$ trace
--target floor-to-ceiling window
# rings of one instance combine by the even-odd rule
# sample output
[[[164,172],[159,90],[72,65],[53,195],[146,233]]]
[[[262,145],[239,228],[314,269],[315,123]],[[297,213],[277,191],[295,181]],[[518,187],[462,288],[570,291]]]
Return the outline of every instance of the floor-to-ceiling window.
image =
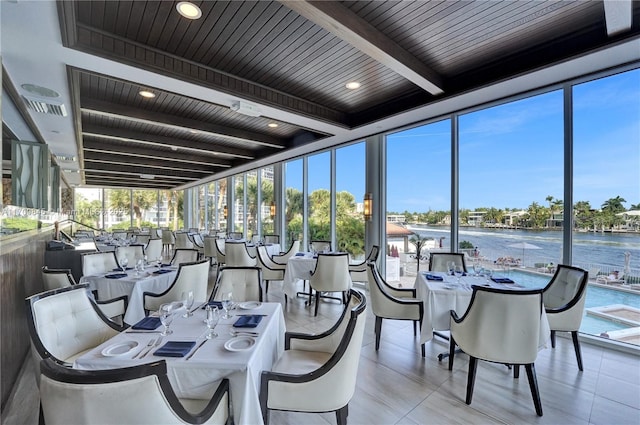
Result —
[[[281,246],[288,247],[294,239],[302,241],[303,237],[303,159],[297,159],[285,163],[284,167],[285,171],[285,231],[281,239]]]
[[[244,174],[239,174],[233,177],[234,185],[234,207],[233,226],[231,231],[238,232],[244,232],[245,220],[245,197]]]
[[[308,241],[318,240],[331,241],[331,223],[330,219],[331,197],[330,183],[331,175],[330,152],[319,153],[308,157],[308,171],[307,175],[308,183],[308,193],[307,198],[309,215],[308,216]]]
[[[132,206],[133,212],[134,227],[140,228],[143,227],[157,227],[157,215],[158,195],[158,191],[154,189],[139,189],[132,191],[132,198],[133,202]]]
[[[218,217],[219,223],[218,229],[222,232],[227,231],[227,216],[228,212],[227,203],[227,192],[228,180],[224,179],[217,182],[218,188],[218,196],[216,200],[216,209]]]
[[[247,228],[246,235],[248,239],[254,235],[258,235],[258,218],[259,210],[258,195],[259,189],[258,178],[258,174],[256,170],[246,173],[246,196],[247,214],[246,212]]]
[[[337,250],[349,253],[352,259],[362,259],[365,254],[365,229],[362,208],[363,199],[365,192],[365,144],[362,142],[337,149],[336,150],[336,228]]]
[[[75,198],[74,209],[71,218],[81,223],[96,229],[102,229],[104,225],[103,222],[103,193],[102,189],[96,188],[77,188],[74,190]]]
[[[259,212],[261,220],[261,235],[270,234],[274,234],[274,222],[275,216],[272,216],[272,204],[273,206],[273,211],[275,214],[275,205],[273,205],[274,199],[274,170],[273,166],[271,166],[260,169],[261,177],[261,199],[260,212]]]
[[[497,267],[505,269],[522,266],[542,268],[545,264],[562,262],[562,229],[564,174],[563,91],[556,90],[550,92],[464,114],[459,117],[459,236],[458,251],[465,252],[470,260],[492,259]]]
[[[132,218],[131,191],[128,189],[105,189],[104,194],[105,202],[105,206],[108,210],[108,214],[105,215],[105,221],[104,225],[106,230],[110,231],[114,229],[127,229],[132,226],[131,216]]]
[[[414,274],[419,266],[424,268],[430,250],[448,249],[450,235],[451,211],[451,121],[446,119],[388,135],[386,147],[387,153],[387,205],[386,210],[387,231],[386,252],[391,257],[398,258],[399,268],[390,260],[387,270],[387,279],[396,280],[401,275]]]

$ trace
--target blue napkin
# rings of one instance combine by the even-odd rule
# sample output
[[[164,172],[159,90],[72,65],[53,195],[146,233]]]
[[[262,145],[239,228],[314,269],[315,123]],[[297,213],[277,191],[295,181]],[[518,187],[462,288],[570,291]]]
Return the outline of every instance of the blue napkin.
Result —
[[[113,271],[120,271],[123,269],[121,268],[114,268]],[[129,267],[125,268],[125,270],[131,270],[134,268],[132,267]]]
[[[160,269],[153,272],[154,275],[158,275],[168,273],[172,272],[170,271],[172,270],[165,269]]]
[[[214,306],[220,309],[222,309],[222,302],[220,301],[210,301],[202,307],[202,309],[206,309],[206,306]]]
[[[426,273],[425,276],[427,280],[438,281],[442,281],[444,280],[442,276]]]
[[[305,253],[301,252],[299,252],[294,255],[296,256],[305,256]]]
[[[161,267],[169,267],[173,265],[170,263],[163,263],[162,262]]]
[[[148,316],[150,317],[146,317],[135,324],[131,327],[132,329],[141,330],[154,330],[159,327],[161,323],[159,317],[152,317]]]
[[[514,281],[508,278],[492,277],[491,280],[497,283],[504,283],[502,284],[511,283],[515,283]]]
[[[112,273],[114,274],[109,274],[105,275],[106,278],[111,279],[116,279],[123,278],[129,276],[125,273]]]
[[[196,341],[169,341],[157,350],[156,350],[154,354],[155,356],[174,357],[183,357],[187,355],[196,344]]]
[[[262,320],[263,316],[257,315],[245,315],[241,317],[234,323],[233,327],[253,328],[257,327],[261,320]]]

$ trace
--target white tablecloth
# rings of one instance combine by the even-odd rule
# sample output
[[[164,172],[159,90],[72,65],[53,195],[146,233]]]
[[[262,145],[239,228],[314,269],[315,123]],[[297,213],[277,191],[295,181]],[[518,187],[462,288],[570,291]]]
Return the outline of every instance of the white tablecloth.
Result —
[[[303,280],[308,280],[312,272],[315,270],[317,259],[313,257],[313,253],[299,253],[302,255],[295,255],[289,258],[286,266],[283,283],[283,292],[290,298],[295,298],[297,293],[302,290],[301,284]]]
[[[143,292],[161,293],[165,291],[176,278],[177,270],[172,270],[167,273],[156,275],[152,273],[158,269],[154,267],[145,269],[142,275],[136,276],[135,271],[131,270],[127,271],[128,276],[118,279],[111,279],[104,277],[106,275],[83,276],[79,283],[88,283],[91,290],[98,290],[98,299],[103,300],[111,299],[125,295],[129,296],[128,306],[124,317],[124,321],[129,324],[134,324],[145,317],[143,302]],[[110,272],[109,274],[118,272]]]
[[[416,297],[424,302],[424,314],[421,331],[420,340],[421,344],[432,339],[434,330],[441,331],[450,329],[450,310],[454,310],[460,317],[466,311],[471,300],[472,292],[471,285],[488,285],[496,288],[517,290],[528,289],[512,284],[499,284],[491,281],[487,282],[484,277],[462,276],[458,285],[456,277],[437,272],[428,272],[443,277],[444,281],[426,280],[426,272],[419,272],[415,280]],[[543,309],[539,339],[539,348],[546,348],[550,333],[547,317]]]
[[[277,303],[264,303],[256,310],[235,310],[235,314],[266,314],[258,327],[250,329],[259,333],[256,343],[250,351],[232,352],[225,350],[224,345],[231,337],[229,332],[238,316],[225,320],[221,320],[215,330],[219,336],[206,342],[190,359],[152,356],[155,349],[143,359],[134,359],[130,358],[145,348],[151,338],[156,338],[159,334],[123,332],[80,357],[74,362],[74,368],[95,370],[126,367],[163,359],[167,361],[168,377],[179,398],[209,399],[212,395],[222,378],[229,378],[235,424],[262,424],[259,396],[261,372],[270,369],[284,351],[284,342],[285,324],[281,306]],[[175,318],[171,326],[174,333],[163,338],[163,343],[169,341],[191,341],[202,342],[207,329],[203,321],[206,313],[200,307],[192,317],[184,318],[180,316]],[[105,348],[125,341],[136,341],[139,345],[130,354],[114,357],[106,357],[101,354]]]

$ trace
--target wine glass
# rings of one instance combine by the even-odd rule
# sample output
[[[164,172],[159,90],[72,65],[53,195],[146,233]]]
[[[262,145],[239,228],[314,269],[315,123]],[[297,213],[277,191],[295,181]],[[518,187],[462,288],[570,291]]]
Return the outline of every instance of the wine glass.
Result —
[[[186,308],[186,312],[184,313],[182,317],[186,318],[192,316],[194,312],[191,312],[191,309],[194,303],[194,295],[193,291],[183,291],[182,294],[181,299],[183,303],[183,304]]]
[[[464,272],[462,266],[463,265],[455,265],[454,268],[454,273],[456,277],[456,283],[460,284],[460,279]]]
[[[157,267],[160,268],[162,263],[162,256],[158,256],[156,259]]]
[[[474,277],[476,277],[477,278],[480,274],[481,269],[482,271],[482,267],[480,263],[476,261],[473,264]]]
[[[485,277],[486,275],[486,280],[488,283],[491,279],[493,274],[493,270],[491,268],[487,268],[486,270]]]
[[[128,259],[127,257],[123,257],[119,260],[120,266],[123,272],[125,272],[128,264]]]
[[[229,313],[229,309],[230,310],[232,306],[233,300],[232,292],[227,292],[223,295],[222,302],[222,306],[224,310],[225,314],[221,317],[224,319],[228,319],[232,317]]]
[[[447,264],[448,275],[454,275],[455,271],[455,262],[451,261],[448,261]]]
[[[214,332],[214,330],[219,321],[220,317],[219,311],[216,306],[207,306],[206,311],[206,320],[205,320],[208,330],[206,336],[207,339],[211,339],[216,338],[218,334]]]
[[[149,264],[148,260],[148,256],[145,254],[143,258],[144,264],[144,266],[148,266]]]
[[[161,334],[162,336],[166,336],[173,333],[173,331],[169,329],[170,325],[173,320],[173,313],[171,304],[162,304],[159,309],[159,314],[160,320],[164,328]]]

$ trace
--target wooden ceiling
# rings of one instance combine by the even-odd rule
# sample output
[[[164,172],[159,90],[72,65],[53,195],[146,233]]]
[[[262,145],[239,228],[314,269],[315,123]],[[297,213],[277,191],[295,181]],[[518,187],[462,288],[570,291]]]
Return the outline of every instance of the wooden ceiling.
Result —
[[[203,10],[200,20],[188,20],[177,13],[174,1],[132,1],[94,0],[57,2],[64,46],[226,94],[231,101],[242,100],[268,111],[279,111],[306,119],[284,121],[275,113],[254,117],[236,113],[227,104],[211,102],[153,86],[147,81],[134,81],[69,66],[68,71],[74,100],[73,110],[85,185],[171,188],[214,176],[217,172],[333,135],[325,128],[352,129],[430,103],[580,55],[640,34],[640,1],[632,5],[633,27],[620,35],[608,35],[603,3],[598,1],[271,1],[194,1]],[[358,90],[347,90],[344,85],[351,80],[362,83]],[[139,90],[148,90],[157,95],[152,100],[139,96]]]

